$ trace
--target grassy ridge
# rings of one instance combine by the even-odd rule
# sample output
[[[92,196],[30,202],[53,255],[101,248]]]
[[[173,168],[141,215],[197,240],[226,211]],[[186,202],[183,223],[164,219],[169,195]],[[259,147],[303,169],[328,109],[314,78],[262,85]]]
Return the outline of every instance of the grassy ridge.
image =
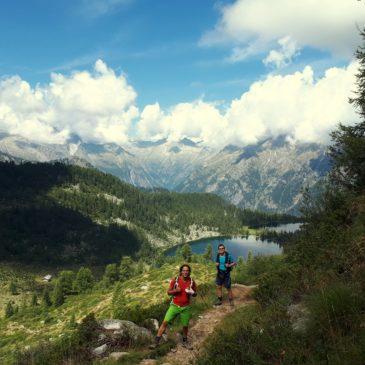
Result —
[[[27,300],[28,307],[23,309],[9,319],[0,318],[0,359],[2,364],[11,364],[14,359],[15,350],[24,350],[25,346],[36,346],[42,341],[58,341],[61,337],[70,335],[74,330],[70,327],[70,320],[74,314],[77,323],[91,312],[95,313],[96,318],[122,318],[140,322],[152,315],[162,313],[169,299],[166,293],[168,282],[178,271],[178,263],[173,264],[166,264],[158,269],[152,269],[123,282],[119,282],[113,287],[107,288],[97,285],[91,292],[82,294],[68,296],[64,304],[57,308],[53,307],[45,308],[42,304],[35,307],[29,307],[29,297],[28,293],[20,294],[22,300]],[[192,263],[192,276],[199,286],[210,285],[214,278],[214,269],[211,264],[197,263]],[[196,306],[195,311],[203,310],[211,299],[207,297],[200,300],[200,304]],[[2,273],[7,272],[8,279],[14,280],[15,273],[3,268]],[[2,286],[1,293],[9,297],[6,286]],[[27,278],[32,278],[37,281],[39,277],[32,274],[27,274]],[[22,282],[24,275],[17,276],[18,283]],[[144,289],[147,285],[148,290]]]

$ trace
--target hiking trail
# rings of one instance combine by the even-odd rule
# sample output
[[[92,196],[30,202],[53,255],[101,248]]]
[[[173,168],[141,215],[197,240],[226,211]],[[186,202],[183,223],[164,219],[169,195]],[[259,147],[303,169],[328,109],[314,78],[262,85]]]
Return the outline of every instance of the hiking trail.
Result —
[[[189,340],[193,347],[193,350],[185,349],[180,342],[175,348],[174,348],[162,359],[161,363],[172,365],[183,365],[194,364],[200,353],[203,343],[208,336],[213,333],[215,329],[223,318],[228,314],[243,306],[255,303],[255,301],[251,297],[252,290],[257,286],[248,286],[237,284],[233,284],[232,287],[234,298],[234,308],[231,307],[226,299],[221,306],[213,307],[202,313],[189,329]],[[140,363],[141,365],[154,364],[150,360],[145,359]]]

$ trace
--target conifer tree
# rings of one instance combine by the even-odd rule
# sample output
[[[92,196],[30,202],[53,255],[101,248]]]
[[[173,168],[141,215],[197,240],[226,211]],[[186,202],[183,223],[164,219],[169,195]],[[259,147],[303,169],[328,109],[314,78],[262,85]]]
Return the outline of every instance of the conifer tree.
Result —
[[[360,122],[354,125],[347,126],[340,124],[337,130],[331,132],[332,142],[329,150],[334,164],[331,174],[332,182],[341,187],[356,192],[361,192],[365,190],[365,41],[363,45],[357,48],[356,57],[359,64],[356,83],[357,85],[356,96],[350,99],[350,103],[354,104],[357,111],[361,118]],[[364,42],[365,40],[365,29],[360,33]]]
[[[49,291],[48,287],[45,287],[43,293],[43,304],[47,307],[51,306],[52,304],[51,297],[50,299]]]
[[[53,293],[53,303],[56,307],[60,306],[64,303],[65,299],[65,298],[62,285],[61,284],[57,282],[54,288]]]
[[[211,261],[213,256],[213,248],[211,244],[209,244],[208,246],[207,244],[204,255],[204,259],[208,261]]]
[[[182,256],[185,262],[191,262],[192,257],[192,253],[191,246],[187,243],[186,242],[182,248],[182,252],[181,250]]]
[[[105,269],[103,280],[104,281],[106,285],[111,285],[115,283],[115,282],[119,280],[119,273],[118,268],[116,264],[108,264]]]
[[[37,297],[36,293],[33,293],[31,301],[31,306],[37,306],[38,304]]]
[[[17,294],[17,289],[16,285],[14,281],[11,281],[9,285],[9,290],[10,294],[15,295]]]
[[[14,309],[12,301],[8,301],[8,302],[5,309],[5,318],[9,318],[14,315]]]
[[[64,270],[59,273],[58,280],[60,284],[61,286],[62,284],[64,294],[67,295],[71,294],[72,293],[75,277],[75,273],[71,270]]]
[[[119,270],[121,280],[122,279],[127,279],[133,275],[133,260],[128,256],[123,256],[121,262]]]
[[[81,267],[78,272],[76,277],[75,284],[75,289],[80,293],[85,292],[92,288],[94,283],[94,278],[92,273],[90,269],[89,268]]]
[[[248,250],[247,259],[247,263],[248,265],[251,261],[252,263],[253,258],[253,254],[251,250],[249,252]]]
[[[73,329],[77,327],[76,318],[75,320],[75,315],[73,312],[69,321],[68,326],[69,328]]]

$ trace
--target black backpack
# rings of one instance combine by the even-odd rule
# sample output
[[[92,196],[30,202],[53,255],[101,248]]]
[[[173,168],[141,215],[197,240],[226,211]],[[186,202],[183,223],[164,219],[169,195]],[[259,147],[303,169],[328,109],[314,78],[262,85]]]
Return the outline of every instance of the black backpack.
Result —
[[[229,263],[230,264],[231,262],[229,256],[229,254],[226,250],[225,255],[225,264]],[[220,264],[219,255],[220,257],[219,252],[216,257],[216,262],[219,264]],[[232,267],[226,267],[226,271],[224,272],[229,273],[232,269]],[[220,271],[219,269],[219,265],[217,267],[218,272]]]

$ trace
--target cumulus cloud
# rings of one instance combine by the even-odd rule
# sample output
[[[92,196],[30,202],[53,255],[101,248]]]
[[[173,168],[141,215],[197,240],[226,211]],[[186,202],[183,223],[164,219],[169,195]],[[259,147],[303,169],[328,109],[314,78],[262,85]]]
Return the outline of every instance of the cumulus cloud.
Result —
[[[254,83],[247,92],[243,94],[240,98],[233,101],[226,115],[229,125],[227,139],[243,144],[254,143],[265,136],[277,136],[281,134],[288,134],[296,140],[304,142],[328,142],[329,133],[339,122],[352,123],[359,119],[353,108],[347,101],[354,88],[355,76],[358,67],[357,63],[352,63],[346,68],[329,68],[321,79],[315,80],[311,66],[305,67],[303,71],[284,76],[278,75],[274,76],[270,75],[265,80]]]
[[[198,140],[202,140],[205,144],[213,146],[223,146],[230,143],[244,145],[255,143],[264,138],[284,134],[299,142],[328,142],[329,132],[334,129],[339,122],[352,123],[359,119],[353,108],[347,101],[354,88],[355,78],[358,64],[353,62],[346,68],[329,68],[322,78],[315,80],[311,66],[305,67],[303,71],[287,75],[269,75],[266,79],[253,83],[247,92],[243,93],[241,97],[232,101],[226,111],[222,112],[214,105],[201,100],[190,103],[179,104],[164,113],[158,104],[146,106],[142,113],[138,128],[139,135],[144,138],[157,138],[166,137],[173,141],[186,137]]]
[[[143,138],[150,138],[154,139],[161,138],[166,138],[171,141],[177,141],[186,137],[195,140],[201,141],[205,144],[213,146],[222,144],[219,137],[220,131],[226,127],[226,121],[214,104],[205,102],[200,99],[191,103],[180,103],[172,107],[169,111],[165,112],[161,110],[159,104],[147,105],[144,109],[141,115],[141,119],[137,125],[138,135]]]
[[[167,109],[162,109],[158,103],[145,106],[140,115],[136,103],[136,92],[123,75],[118,75],[102,61],[98,60],[92,72],[81,71],[66,75],[58,73],[51,75],[51,81],[48,85],[32,87],[18,76],[9,77],[0,81],[0,131],[21,135],[33,141],[56,143],[64,143],[74,134],[80,136],[83,141],[101,143],[113,142],[122,145],[128,144],[132,129],[134,138],[154,140],[161,138],[177,141],[186,137],[208,146],[219,147],[232,143],[240,146],[255,143],[263,138],[285,134],[300,142],[328,142],[329,132],[334,129],[339,122],[352,123],[359,119],[348,99],[355,88],[355,75],[359,66],[355,61],[343,68],[334,67],[327,70],[321,78],[316,79],[311,66],[306,66],[302,71],[286,75],[269,75],[264,79],[253,83],[248,90],[239,97],[226,104],[224,109],[217,104],[199,99],[189,103],[179,103]]]
[[[51,81],[48,85],[31,88],[29,84],[16,76],[3,80],[0,84],[0,129],[13,134],[18,134],[36,141],[60,143],[64,142],[70,134],[77,134],[85,141],[112,142],[123,143],[129,140],[127,136],[132,120],[138,116],[138,110],[135,105],[136,93],[123,75],[116,75],[103,61],[99,60],[95,64],[93,72],[83,71],[74,73],[68,76],[55,73],[51,75]]]
[[[220,8],[221,14],[219,21],[213,29],[205,33],[200,40],[200,44],[208,46],[219,44],[230,44],[234,46],[230,61],[240,61],[255,53],[262,53],[272,48],[273,43],[288,36],[301,47],[307,46],[321,50],[328,51],[337,56],[350,58],[359,41],[356,25],[363,26],[365,17],[365,7],[363,3],[358,1],[328,0],[317,1],[311,0],[294,1],[290,0],[278,0],[274,2],[270,0],[237,0],[233,3]],[[274,52],[273,58],[277,57]]]
[[[300,52],[295,41],[288,36],[280,39],[278,41],[280,48],[279,50],[271,50],[267,57],[263,61],[266,66],[271,65],[277,68],[281,68],[291,63],[293,58]]]

